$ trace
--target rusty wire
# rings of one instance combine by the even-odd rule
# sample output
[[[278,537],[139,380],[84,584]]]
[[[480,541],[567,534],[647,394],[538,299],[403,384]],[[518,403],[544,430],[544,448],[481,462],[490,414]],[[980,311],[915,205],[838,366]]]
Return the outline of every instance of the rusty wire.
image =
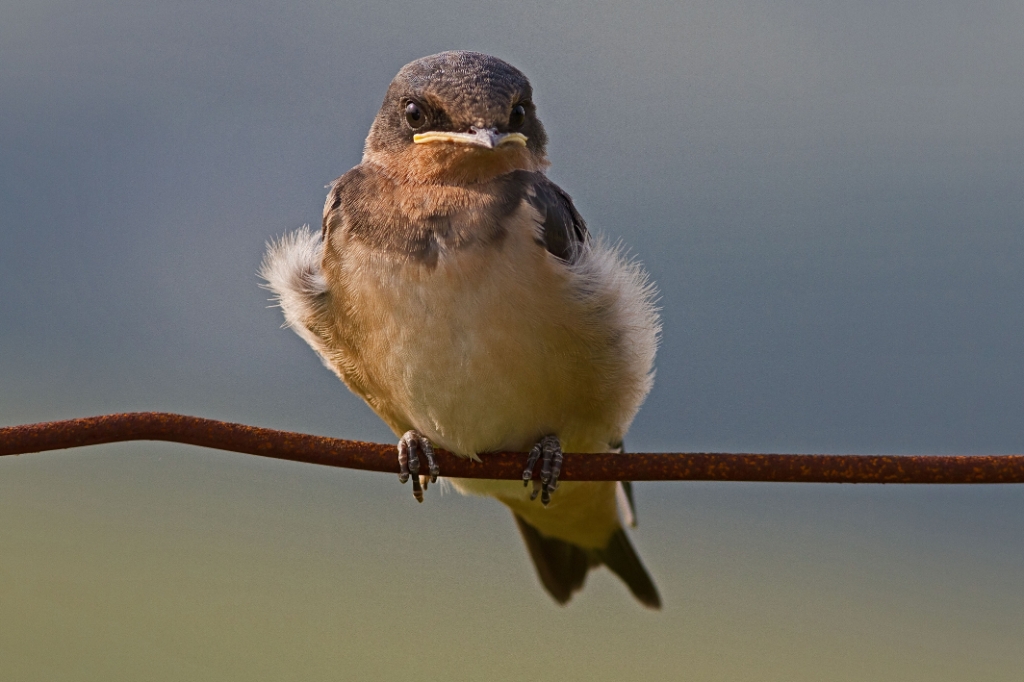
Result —
[[[566,454],[560,479],[567,481],[630,480],[634,481],[677,480],[846,483],[1024,483],[1024,455],[974,456],[803,455],[783,454],[677,453],[633,453],[625,454]],[[168,441],[298,462],[382,472],[398,473],[396,446],[301,434],[170,413],[136,412],[0,428],[0,456],[22,454],[133,440]],[[436,452],[443,476],[516,480],[522,477],[524,455],[520,453],[489,453],[476,462],[441,451]]]

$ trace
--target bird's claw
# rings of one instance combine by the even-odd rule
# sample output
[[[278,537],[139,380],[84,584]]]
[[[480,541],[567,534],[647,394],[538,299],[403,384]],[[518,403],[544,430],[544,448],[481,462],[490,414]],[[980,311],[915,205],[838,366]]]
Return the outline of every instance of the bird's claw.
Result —
[[[540,493],[542,505],[547,506],[550,502],[550,497],[558,487],[558,480],[563,458],[561,446],[557,436],[547,435],[536,443],[529,453],[526,467],[523,473],[524,488],[532,479],[533,481],[533,490],[530,496],[531,501],[536,499]],[[539,481],[533,478],[533,471],[539,458],[542,462],[541,473]]]
[[[429,440],[417,431],[409,430],[400,438],[398,446],[399,478],[401,483],[406,483],[411,477],[413,482],[413,494],[418,502],[423,502],[423,493],[429,482],[436,482],[440,472],[439,467],[435,459],[433,449]],[[426,459],[429,472],[429,476],[425,475],[421,485],[420,468],[420,453]]]

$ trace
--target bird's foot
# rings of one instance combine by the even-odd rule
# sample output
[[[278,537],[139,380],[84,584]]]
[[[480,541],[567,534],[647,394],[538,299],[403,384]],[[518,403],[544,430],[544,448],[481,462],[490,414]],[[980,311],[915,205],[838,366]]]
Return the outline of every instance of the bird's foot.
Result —
[[[430,441],[416,430],[409,430],[401,438],[398,445],[399,477],[402,484],[406,483],[411,475],[413,482],[413,494],[418,502],[423,502],[423,492],[427,486],[428,482],[436,482],[439,474],[439,470]],[[421,454],[426,459],[429,472],[429,476],[424,476],[422,483],[419,475]]]
[[[534,445],[529,454],[526,467],[523,473],[524,487],[533,479],[533,489],[530,499],[535,500],[540,493],[542,505],[549,505],[551,494],[558,488],[558,479],[563,459],[563,455],[559,439],[554,435],[549,435],[544,437]],[[539,458],[542,462],[541,473],[539,481],[533,478],[533,470]]]

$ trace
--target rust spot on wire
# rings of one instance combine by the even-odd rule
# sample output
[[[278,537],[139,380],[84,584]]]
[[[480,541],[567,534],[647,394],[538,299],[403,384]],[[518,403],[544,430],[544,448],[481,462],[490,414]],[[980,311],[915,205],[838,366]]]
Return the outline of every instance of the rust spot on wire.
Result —
[[[629,480],[636,481],[673,480],[847,483],[1024,483],[1024,455],[974,456],[891,456],[696,453],[631,453],[627,454],[566,454],[560,479],[568,481]],[[167,441],[292,461],[398,474],[396,446],[323,437],[168,413],[142,412],[119,414],[0,428],[0,456],[22,454],[134,440]],[[443,476],[453,477],[521,480],[524,453],[483,453],[479,463],[440,451],[436,452]]]

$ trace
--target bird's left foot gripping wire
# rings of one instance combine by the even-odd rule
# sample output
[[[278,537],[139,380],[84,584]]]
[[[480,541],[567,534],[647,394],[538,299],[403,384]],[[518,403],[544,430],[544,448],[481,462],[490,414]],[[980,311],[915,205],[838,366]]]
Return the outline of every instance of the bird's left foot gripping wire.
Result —
[[[558,479],[563,459],[563,454],[559,439],[554,435],[549,435],[544,437],[534,445],[529,454],[526,467],[523,473],[524,488],[532,478],[534,485],[530,498],[534,501],[540,492],[542,505],[548,506],[551,496],[558,487]],[[540,481],[533,479],[533,470],[539,458],[542,462]]]
[[[413,493],[418,502],[423,502],[423,492],[429,483],[436,482],[440,471],[434,456],[433,448],[429,440],[417,431],[409,430],[401,438],[398,445],[399,477],[402,484],[406,483],[411,475],[413,483]],[[420,454],[426,459],[429,474],[422,477],[422,486],[419,474],[421,465],[420,460]]]

